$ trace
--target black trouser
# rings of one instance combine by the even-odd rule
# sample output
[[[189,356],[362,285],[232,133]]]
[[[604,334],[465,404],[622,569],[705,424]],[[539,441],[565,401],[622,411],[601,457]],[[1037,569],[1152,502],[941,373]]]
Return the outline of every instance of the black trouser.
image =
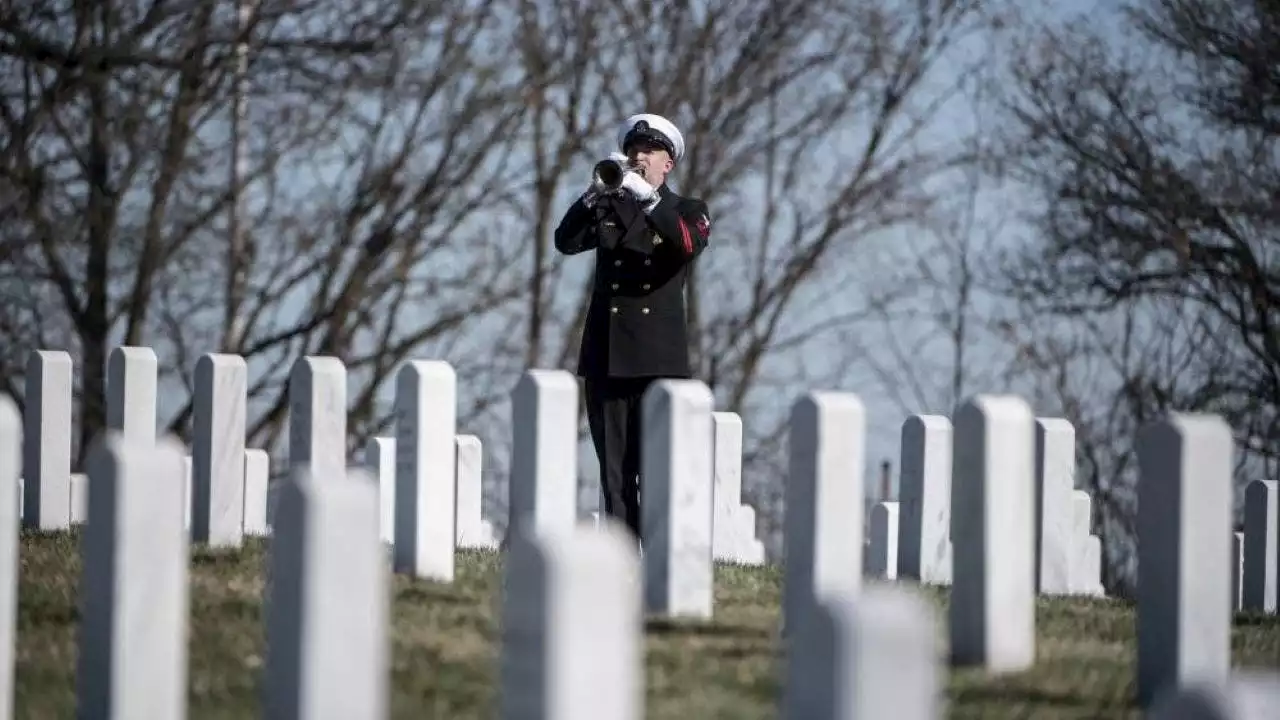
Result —
[[[640,511],[641,405],[644,392],[655,378],[642,377],[638,378],[609,378],[589,379],[585,380],[585,396],[588,421],[594,447],[599,461],[604,503],[603,512],[625,524],[639,541],[641,534]]]

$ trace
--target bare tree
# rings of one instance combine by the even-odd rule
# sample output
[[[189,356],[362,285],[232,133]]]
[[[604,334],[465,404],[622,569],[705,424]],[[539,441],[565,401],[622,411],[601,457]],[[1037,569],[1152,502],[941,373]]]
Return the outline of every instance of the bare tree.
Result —
[[[98,3],[37,10],[35,5],[13,6],[0,14],[0,57],[8,71],[1,86],[6,206],[16,217],[6,224],[6,245],[20,250],[0,258],[6,301],[5,373],[11,390],[26,350],[57,346],[77,353],[83,444],[101,425],[105,355],[112,344],[152,344],[164,359],[166,384],[188,391],[171,413],[170,428],[181,431],[190,417],[189,373],[198,355],[218,349],[245,355],[251,368],[251,440],[269,447],[279,437],[286,414],[286,376],[294,360],[308,353],[344,358],[352,374],[353,444],[386,421],[373,402],[382,380],[413,352],[462,342],[489,312],[519,297],[524,287],[478,211],[503,174],[503,155],[524,108],[512,101],[519,78],[482,48],[499,40],[493,1],[443,4],[262,1],[248,18],[238,16],[239,2]],[[228,184],[228,112],[241,47],[247,108],[244,240],[229,254],[223,217],[236,194]],[[227,296],[229,265],[243,270],[241,297]]]
[[[708,201],[714,216],[713,248],[691,278],[690,306],[698,374],[715,388],[720,406],[747,416],[748,477],[766,479],[780,459],[787,407],[800,391],[849,381],[850,330],[879,322],[888,303],[908,290],[883,278],[868,260],[895,230],[933,226],[939,179],[973,161],[968,146],[933,134],[962,96],[994,19],[977,0],[844,2],[786,0],[587,4],[586,0],[468,0],[457,3],[371,3],[171,0],[0,10],[0,120],[5,126],[0,208],[19,217],[6,225],[0,275],[1,374],[13,390],[28,349],[60,346],[77,353],[86,439],[101,425],[104,356],[114,343],[151,344],[163,357],[169,428],[182,432],[190,418],[190,371],[198,355],[215,349],[248,357],[251,377],[251,443],[277,446],[287,419],[287,372],[300,356],[323,353],[343,358],[351,372],[352,448],[386,426],[385,380],[412,355],[448,358],[459,369],[462,424],[498,446],[507,433],[503,404],[517,373],[531,365],[564,367],[571,362],[590,291],[584,265],[548,254],[549,233],[601,154],[611,149],[614,124],[635,111],[672,116],[690,141],[672,186]],[[755,496],[767,511],[777,485],[763,482]]]
[[[923,220],[935,198],[930,182],[966,163],[964,147],[930,144],[929,131],[948,105],[957,102],[968,67],[960,51],[967,41],[985,31],[987,19],[975,3],[806,3],[779,1],[760,5],[725,4],[701,26],[694,22],[654,33],[681,48],[690,36],[704,37],[710,58],[705,69],[679,65],[696,52],[671,53],[671,67],[657,66],[641,88],[649,101],[677,106],[686,112],[696,142],[680,178],[681,187],[710,201],[716,220],[715,260],[703,263],[693,277],[692,321],[699,331],[697,353],[702,376],[711,383],[722,406],[746,416],[746,477],[769,534],[778,528],[788,407],[796,396],[813,387],[843,387],[849,378],[847,333],[874,320],[888,302],[908,291],[869,272],[876,240]],[[729,28],[750,28],[736,44],[718,36]],[[686,81],[673,87],[661,83],[663,71]],[[702,97],[696,88],[717,88],[716,96]]]
[[[932,197],[929,180],[965,162],[966,149],[928,143],[929,127],[960,94],[962,79],[978,60],[959,51],[983,31],[987,22],[976,2],[874,3],[852,7],[840,2],[624,2],[588,7],[585,0],[527,0],[519,3],[514,42],[528,84],[523,99],[529,110],[514,157],[521,180],[503,224],[524,241],[533,272],[520,316],[506,319],[496,355],[507,359],[522,350],[526,365],[571,366],[591,291],[590,267],[582,261],[547,255],[546,246],[568,203],[586,187],[592,164],[612,148],[616,123],[634,112],[654,111],[672,118],[687,136],[689,149],[670,181],[675,190],[705,198],[714,214],[713,247],[692,275],[689,301],[698,376],[713,385],[721,407],[743,412],[747,419],[748,477],[767,477],[762,457],[776,463],[789,398],[812,384],[837,383],[843,368],[832,362],[805,368],[807,356],[830,356],[841,347],[838,331],[868,317],[892,288],[849,286],[860,262],[854,246],[882,231],[918,220]],[[502,438],[506,418],[494,416],[491,434]]]
[[[1029,219],[1037,238],[1010,255],[1005,274],[1009,291],[1024,303],[1023,356],[1048,379],[1057,378],[1057,397],[1077,427],[1084,476],[1101,503],[1102,527],[1107,534],[1109,587],[1124,589],[1132,583],[1133,439],[1139,426],[1172,410],[1222,413],[1237,431],[1244,472],[1274,472],[1280,435],[1280,263],[1277,259],[1280,221],[1275,199],[1280,196],[1277,111],[1280,107],[1280,5],[1262,0],[1220,4],[1206,0],[1137,0],[1120,13],[1125,23],[1108,37],[1097,33],[1097,18],[1049,28],[1028,38],[1009,66],[1004,161],[1033,194]]]

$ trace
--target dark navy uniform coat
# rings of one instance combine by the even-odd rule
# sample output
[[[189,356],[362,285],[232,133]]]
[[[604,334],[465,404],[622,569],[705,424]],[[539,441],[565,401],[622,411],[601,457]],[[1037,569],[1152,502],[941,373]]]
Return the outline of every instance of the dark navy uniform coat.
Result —
[[[597,196],[590,207],[581,198],[571,206],[554,234],[557,251],[571,255],[595,249],[594,288],[584,329],[578,364],[578,375],[592,380],[613,377],[653,377],[686,378],[691,376],[685,297],[687,267],[707,246],[710,233],[710,219],[705,202],[673,193],[665,184],[658,188],[661,199],[648,215],[629,193]]]

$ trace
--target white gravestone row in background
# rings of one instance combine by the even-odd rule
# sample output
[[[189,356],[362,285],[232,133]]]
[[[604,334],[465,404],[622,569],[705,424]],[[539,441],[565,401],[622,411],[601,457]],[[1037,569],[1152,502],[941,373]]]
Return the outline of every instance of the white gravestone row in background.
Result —
[[[188,534],[183,525],[185,463],[181,447],[169,436],[147,444],[108,433],[97,440],[89,465],[91,494],[82,587],[85,630],[80,636],[77,700],[81,716],[136,717],[182,717],[187,694]],[[312,473],[301,463],[282,484],[270,550],[263,713],[280,719],[325,716],[374,720],[386,716],[389,673],[389,586],[380,534],[380,508],[376,483],[358,469],[344,482]],[[618,717],[642,717],[642,612],[634,546],[616,535],[575,527],[570,509],[558,523],[550,518],[544,530],[525,522],[531,551],[513,550],[504,595],[504,693],[507,716],[608,717],[599,711],[605,701]],[[647,581],[664,590],[657,603],[670,614],[699,614],[709,603],[711,552],[709,467],[710,395],[698,382],[656,387],[650,400],[649,441],[644,461],[679,509],[650,513]],[[448,424],[419,417],[424,398],[451,401],[450,373],[413,368],[401,412],[420,447],[453,430]],[[16,609],[17,493],[0,503],[0,537],[10,538],[2,571],[9,577],[0,607],[12,620]],[[0,402],[0,482],[17,482],[16,457],[22,434],[12,402]],[[860,666],[846,645],[859,647],[857,655],[874,654],[874,641],[846,601],[840,638],[832,653],[847,665]],[[405,476],[426,487],[420,465],[400,475],[399,489],[406,488]],[[0,642],[9,652],[7,669],[12,669],[13,622]],[[440,537],[415,524],[415,538],[437,543]],[[683,442],[703,456],[689,460],[667,454],[684,452]],[[136,633],[136,618],[146,616],[149,633]],[[705,514],[700,530],[681,525]],[[405,517],[404,498],[415,493],[398,493],[400,517]],[[3,699],[12,700],[12,680],[6,680]],[[599,654],[601,638],[610,638],[608,654]],[[529,613],[530,601],[553,612]],[[534,706],[519,712],[521,700]]]
[[[455,439],[456,547],[464,549],[495,549],[498,545],[495,532],[490,522],[483,517],[482,502],[483,495],[482,478],[483,449],[479,438],[473,435],[457,435]],[[394,437],[376,437],[370,439],[364,454],[364,466],[376,480],[379,489],[381,537],[386,544],[394,543],[395,505],[395,455],[396,441]]]
[[[267,467],[260,452],[244,447],[247,400],[247,368],[239,356],[209,354],[200,358],[195,369],[193,444],[184,476],[185,520],[195,542],[235,547],[243,534],[258,535],[268,532]],[[32,468],[33,490],[22,494],[25,524],[52,531],[84,520],[84,477],[71,474],[72,362],[66,352],[40,351],[32,354],[27,375],[29,398],[24,466]],[[337,358],[307,357],[296,362],[290,377],[289,465],[307,465],[335,471],[346,469],[346,370]],[[576,403],[576,381],[572,376],[542,375],[533,370],[515,396],[552,393],[548,400],[523,404],[535,413],[515,425],[515,436],[523,457],[540,458],[533,464],[518,464],[513,480],[516,488],[534,488],[536,483],[521,481],[521,473],[575,474],[576,470],[576,432],[571,424],[560,430],[556,421],[576,416],[576,409],[563,402],[571,393]],[[443,506],[457,505],[456,542],[465,547],[494,547],[493,527],[478,513],[482,490],[478,482],[480,454],[477,437],[467,436],[450,440],[457,447],[448,467],[431,448],[400,452],[407,473],[424,472],[429,494],[434,481],[443,493],[459,492]],[[108,356],[107,425],[133,442],[155,442],[157,361],[150,348],[118,347]],[[763,563],[763,546],[754,536],[754,511],[740,502],[741,425],[734,414],[720,413],[721,430],[716,477],[724,506],[719,513],[720,557],[742,563]],[[401,389],[397,397],[397,431],[413,441],[412,422],[446,422],[434,408],[448,406],[428,397],[418,404]],[[393,541],[396,475],[390,464],[379,463],[377,477],[390,481],[382,500],[391,520],[382,524]],[[401,385],[416,379],[408,373],[441,368],[452,377],[446,362],[404,367],[399,378]],[[400,511],[415,519],[442,506],[435,502],[412,508],[413,502]],[[421,575],[442,576],[448,563],[441,554],[434,569],[418,568]],[[540,442],[549,432],[564,435],[561,445]],[[430,533],[445,517],[423,520],[423,532]],[[572,430],[575,449],[571,460],[563,453]],[[531,509],[551,500],[529,498]],[[541,377],[555,387],[534,388]],[[447,543],[426,541],[426,547],[444,548]],[[456,491],[449,487],[456,475],[461,482]],[[409,563],[408,550],[401,549],[402,563]],[[420,471],[410,466],[420,460],[426,466]],[[417,540],[418,532],[409,528],[407,537]],[[560,499],[576,505],[576,497]],[[539,417],[549,412],[563,417]]]
[[[226,461],[241,445],[245,387],[244,360],[231,356],[206,355],[197,363],[194,456],[208,457],[206,468],[191,458],[185,507],[194,540],[237,546],[239,533],[266,534],[266,456],[261,450],[243,450],[243,462]],[[949,537],[949,502],[938,502],[939,489],[949,486],[951,427],[947,417],[913,416],[903,426],[903,482],[901,518],[890,504],[874,509],[867,570],[884,578],[925,576],[948,582],[952,549]],[[1087,493],[1071,490],[1071,520],[1064,544],[1060,513],[1052,513],[1073,474],[1072,429],[1064,420],[1040,418],[1036,424],[1037,584],[1047,593],[1062,585],[1062,547],[1068,547],[1067,592],[1100,595],[1101,541],[1090,533],[1091,503]],[[30,494],[21,489],[24,523],[38,523],[43,506],[46,529],[84,521],[87,495],[84,475],[71,473],[68,426],[51,421],[69,414],[72,367],[67,353],[39,351],[29,361],[28,384],[34,401],[27,407],[25,455],[35,458],[33,476],[50,478]],[[307,358],[297,362],[291,380],[291,452],[306,459],[314,447],[323,449],[324,462],[340,463],[346,418],[333,419],[345,402],[345,368],[334,358]],[[1275,481],[1258,481],[1250,485],[1246,500],[1247,531],[1243,534],[1232,606],[1274,612],[1280,552],[1277,548]],[[735,502],[740,496],[740,420],[732,413],[713,413],[713,552],[740,561],[756,561],[760,544],[739,520],[751,510]],[[107,411],[109,425],[125,437],[144,442],[154,441],[156,358],[150,348],[113,349],[108,362]],[[478,438],[454,436],[455,547],[493,547],[493,529],[477,511],[474,502],[481,491],[471,468],[479,463]],[[530,423],[521,423],[534,455],[544,454],[538,444],[538,410]],[[377,476],[390,488],[396,476],[389,463],[380,463]],[[66,494],[65,516],[46,500]],[[384,512],[394,509],[394,491],[383,493]],[[572,378],[565,378],[560,393],[564,401]],[[394,523],[384,523],[385,535],[392,535]],[[202,521],[191,523],[193,505]],[[741,537],[725,539],[730,527]],[[515,487],[537,486],[525,481]]]
[[[714,558],[718,561],[740,565],[759,566],[766,562],[766,549],[756,535],[756,516],[754,507],[742,501],[742,452],[743,430],[740,415],[731,412],[719,411],[712,413],[713,429],[712,481],[714,510],[712,522]],[[590,514],[597,523],[603,514],[604,498],[601,490],[597,511]]]
[[[185,522],[197,542],[236,547],[243,533],[262,534],[265,530],[264,510],[266,499],[265,451],[244,450],[244,417],[247,387],[243,360],[237,356],[203,355],[195,367],[195,407],[193,427],[193,454],[186,459],[182,488]],[[54,531],[86,522],[91,491],[85,474],[71,472],[72,361],[68,353],[60,351],[36,351],[26,366],[28,401],[24,421],[24,477],[19,480],[23,522],[27,527]],[[149,347],[115,347],[109,355],[106,380],[106,428],[129,443],[145,445],[156,442],[157,358]]]
[[[662,380],[647,397],[642,465],[647,477],[644,514],[646,607],[651,613],[675,616],[710,617],[712,609],[711,399],[705,384]],[[483,527],[478,506],[478,471],[471,476],[467,501],[458,498],[458,468],[475,464],[458,460],[458,448],[475,453],[480,444],[455,434],[456,378],[447,362],[409,362],[398,374],[396,402],[396,437],[374,442],[367,462],[377,465],[378,488],[395,487],[390,500],[395,571],[444,582],[453,580],[453,560],[459,537],[455,508],[468,507],[472,528]],[[576,378],[560,370],[530,370],[524,374],[512,394],[513,463],[509,483],[509,536],[542,536],[572,531],[578,524],[576,511],[578,399]],[[300,396],[337,395],[337,391],[320,389],[312,372],[311,387]],[[310,448],[319,446],[313,431],[291,431],[291,437],[309,437]],[[388,534],[382,519],[387,509],[379,502],[379,539]],[[316,420],[313,407],[298,414]],[[324,376],[335,383],[339,375],[331,370]],[[386,456],[395,456],[393,474]]]
[[[707,386],[695,381],[662,380],[653,384],[643,400],[641,467],[646,479],[642,511],[644,607],[649,613],[674,617],[711,617],[713,594],[712,527],[712,402]],[[509,501],[508,538],[540,538],[572,533],[577,527],[577,471],[578,386],[576,378],[561,370],[528,370],[512,392],[513,459],[508,491]],[[597,527],[610,527],[613,521],[597,522]]]
[[[933,585],[951,585],[955,548],[953,541],[953,426],[950,418],[936,415],[913,415],[904,422],[901,433],[901,473],[899,501],[875,507],[867,546],[870,560],[868,574],[883,578],[902,577]],[[1033,433],[1034,491],[1030,513],[1034,521],[1032,537],[1037,591],[1049,595],[1079,594],[1101,595],[1101,539],[1091,534],[1090,500],[1087,492],[1074,490],[1074,431],[1069,422],[1056,418],[1035,418]]]

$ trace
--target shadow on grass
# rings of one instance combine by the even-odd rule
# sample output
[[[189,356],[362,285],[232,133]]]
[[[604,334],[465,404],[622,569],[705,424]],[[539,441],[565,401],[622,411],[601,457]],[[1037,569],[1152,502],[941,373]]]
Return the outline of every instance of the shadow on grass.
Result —
[[[405,587],[396,588],[395,597],[396,602],[406,602],[418,604],[430,603],[457,606],[474,606],[477,600],[474,595],[465,593],[446,585],[434,583],[417,582]]]
[[[1247,611],[1236,614],[1232,623],[1237,626],[1280,627],[1280,615],[1269,615],[1254,611]]]
[[[680,635],[689,636],[732,638],[746,638],[764,640],[769,639],[770,634],[762,628],[745,625],[720,622],[704,622],[685,620],[674,620],[662,618],[652,618],[645,621],[645,632],[658,637]]]
[[[1066,690],[1058,691],[1018,685],[985,684],[966,686],[953,691],[952,702],[961,705],[973,705],[982,706],[991,704],[1016,705],[1032,705],[1043,708],[1053,707],[1078,709],[1097,708],[1098,704],[1094,699],[1081,697],[1077,694]]]

